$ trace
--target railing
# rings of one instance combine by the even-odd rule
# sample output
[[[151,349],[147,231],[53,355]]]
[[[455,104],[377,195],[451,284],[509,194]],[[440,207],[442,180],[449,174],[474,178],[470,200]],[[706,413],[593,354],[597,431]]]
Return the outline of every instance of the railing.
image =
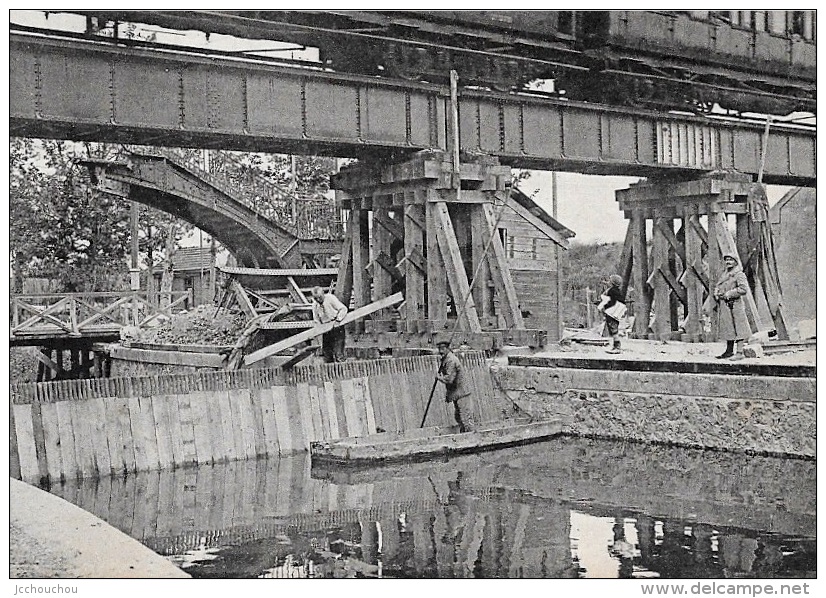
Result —
[[[340,216],[333,202],[327,199],[298,195],[275,182],[261,172],[244,164],[236,158],[224,153],[220,162],[205,160],[200,152],[192,153],[172,148],[141,146],[131,146],[130,151],[164,157],[214,186],[271,222],[285,229],[297,237],[307,239],[340,239],[343,234]]]
[[[50,337],[59,336],[78,337],[117,332],[124,326],[145,326],[161,318],[169,318],[176,307],[181,308],[193,300],[190,290],[170,292],[168,305],[162,305],[150,300],[146,292],[127,291],[116,292],[16,295],[11,297],[10,316],[12,337]]]

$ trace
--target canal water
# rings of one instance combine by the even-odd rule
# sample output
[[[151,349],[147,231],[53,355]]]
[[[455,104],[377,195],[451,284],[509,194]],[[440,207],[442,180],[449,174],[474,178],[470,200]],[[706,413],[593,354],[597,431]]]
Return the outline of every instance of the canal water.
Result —
[[[96,480],[70,481],[49,490],[103,519],[175,563],[196,578],[394,577],[401,578],[760,578],[816,576],[816,462],[578,438],[560,438],[548,442],[443,460],[359,469],[312,467],[307,456],[220,464]]]

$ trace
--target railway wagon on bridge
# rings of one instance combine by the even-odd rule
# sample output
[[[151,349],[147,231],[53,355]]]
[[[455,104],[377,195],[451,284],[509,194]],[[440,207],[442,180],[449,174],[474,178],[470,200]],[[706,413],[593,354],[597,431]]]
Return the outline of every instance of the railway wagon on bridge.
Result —
[[[335,70],[443,83],[452,69],[457,71],[463,85],[478,85],[507,91],[538,79],[554,79],[554,90],[572,99],[664,109],[689,109],[708,111],[716,104],[733,111],[785,114],[795,111],[816,112],[816,11],[753,10],[749,11],[670,10],[558,11],[455,10],[331,11],[85,11],[91,33],[119,22],[134,22],[228,34],[246,38],[278,40],[318,48],[320,60]]]
[[[506,58],[479,55],[464,57],[441,50],[425,52],[421,46],[391,42],[385,46],[368,42],[374,59],[391,73],[430,78],[455,67],[463,80],[507,89],[535,78],[555,78],[568,97],[605,103],[620,103],[666,109],[688,106],[707,111],[716,103],[733,110],[778,113],[816,109],[816,11],[405,11],[404,17],[386,11],[388,32],[409,41],[427,42],[498,53],[492,46],[506,44]],[[340,62],[338,48],[327,58],[332,63]],[[364,53],[346,67],[356,68]],[[352,18],[374,21],[359,14]]]

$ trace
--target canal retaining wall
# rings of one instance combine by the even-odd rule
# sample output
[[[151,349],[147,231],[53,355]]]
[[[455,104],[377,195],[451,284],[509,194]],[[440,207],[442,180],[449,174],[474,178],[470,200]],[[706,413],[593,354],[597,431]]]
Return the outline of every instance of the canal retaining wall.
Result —
[[[438,355],[298,367],[291,370],[257,369],[177,375],[79,380],[11,385],[10,444],[11,471],[25,481],[47,483],[74,477],[90,477],[266,456],[280,456],[307,451],[312,441],[361,436],[381,431],[406,431],[420,426],[439,361]],[[473,392],[468,405],[479,422],[487,422],[502,418],[492,388],[488,366],[482,353],[461,354]],[[443,385],[436,386],[426,425],[452,425],[452,412],[445,403]]]
[[[738,374],[717,373],[719,368],[704,368],[715,373],[703,373],[704,366],[678,373],[666,371],[634,371],[569,367],[554,367],[549,361],[550,367],[514,365],[494,366],[492,372],[495,384],[515,409],[539,418],[562,417],[567,432],[576,435],[624,439],[687,446],[808,457],[816,457],[816,379],[805,369],[775,370],[779,375],[749,375],[747,366],[739,366]]]

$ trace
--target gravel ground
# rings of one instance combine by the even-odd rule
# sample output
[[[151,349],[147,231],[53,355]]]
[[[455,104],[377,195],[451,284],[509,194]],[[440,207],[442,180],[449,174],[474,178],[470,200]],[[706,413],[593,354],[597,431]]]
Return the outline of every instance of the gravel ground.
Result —
[[[605,353],[608,347],[585,345],[574,342],[569,346],[551,345],[531,354],[536,355],[615,359],[620,360],[636,360],[702,362],[720,362],[714,357],[723,351],[726,343],[686,343],[675,341],[656,341],[633,339],[622,339],[622,354],[613,355]],[[786,353],[769,355],[759,358],[748,358],[739,363],[781,364],[786,365],[816,365],[816,350],[812,348]],[[512,354],[528,354],[523,350],[514,350]]]

